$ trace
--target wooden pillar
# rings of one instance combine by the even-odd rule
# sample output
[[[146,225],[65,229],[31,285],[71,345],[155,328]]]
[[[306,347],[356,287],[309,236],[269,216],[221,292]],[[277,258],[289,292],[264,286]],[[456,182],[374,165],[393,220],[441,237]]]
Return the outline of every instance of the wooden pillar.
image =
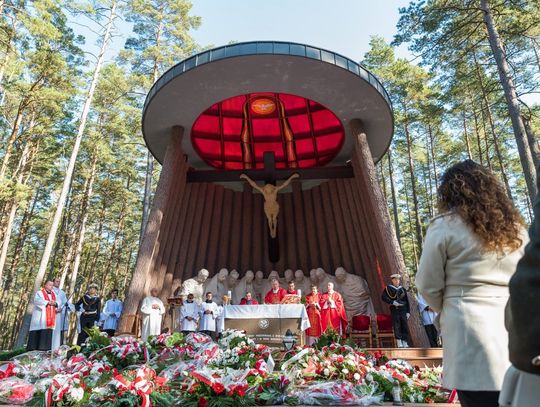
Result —
[[[144,296],[149,294],[144,290],[153,268],[155,257],[157,256],[156,249],[165,209],[168,205],[168,202],[175,183],[179,182],[177,170],[185,162],[181,144],[184,129],[180,126],[174,126],[171,130],[170,139],[166,151],[160,177],[143,239],[140,246],[136,264],[132,277],[130,285],[126,293],[122,315],[119,324],[118,331],[121,332],[131,331],[133,320],[127,316],[136,314],[140,303]]]
[[[378,181],[375,167],[361,120],[356,119],[351,121],[351,132],[354,139],[354,147],[352,161],[355,183],[371,216],[366,220],[370,225],[374,245],[376,252],[372,254],[380,258],[381,274],[386,283],[390,283],[390,274],[399,273],[403,276],[403,286],[410,287],[410,277],[406,269],[396,235],[386,207],[386,202]],[[429,347],[429,342],[422,324],[415,296],[410,292],[409,297],[411,309],[411,316],[408,324],[411,335],[412,345],[418,347]],[[384,287],[371,287],[372,295],[380,295]],[[379,270],[372,270],[367,272],[375,273]],[[380,281],[380,278],[370,280]]]

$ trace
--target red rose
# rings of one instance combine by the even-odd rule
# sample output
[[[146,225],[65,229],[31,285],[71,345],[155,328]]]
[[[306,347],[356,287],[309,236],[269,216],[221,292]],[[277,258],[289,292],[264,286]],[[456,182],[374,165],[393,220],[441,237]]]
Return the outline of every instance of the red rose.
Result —
[[[224,392],[225,391],[225,387],[221,383],[217,382],[214,382],[211,386],[212,390],[217,394],[220,394]]]
[[[204,397],[200,397],[197,404],[197,407],[206,407],[208,406],[208,402],[207,401]]]

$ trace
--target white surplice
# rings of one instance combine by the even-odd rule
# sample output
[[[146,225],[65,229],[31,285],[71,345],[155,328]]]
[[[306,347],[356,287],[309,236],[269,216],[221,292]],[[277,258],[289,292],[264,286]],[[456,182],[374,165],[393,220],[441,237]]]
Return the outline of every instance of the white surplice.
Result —
[[[122,312],[123,305],[121,301],[117,299],[109,299],[105,304],[103,310],[100,315],[103,326],[103,330],[116,330],[117,328],[119,319]]]
[[[63,290],[59,288],[53,287],[53,290],[56,296],[56,300],[58,304],[57,309],[56,319],[56,323],[55,327],[53,331],[52,340],[52,350],[55,350],[59,348],[61,344],[61,334],[64,329],[65,321],[67,314],[66,309],[66,305],[68,302],[67,296]]]
[[[41,290],[36,292],[34,299],[34,306],[32,314],[31,322],[30,327],[30,331],[33,331],[47,329],[46,314],[46,307],[48,303],[48,300],[46,300]],[[51,301],[53,296],[49,295]]]
[[[160,299],[156,297],[148,296],[143,301],[141,308],[141,312],[143,315],[142,328],[141,337],[143,341],[147,340],[149,336],[154,335],[159,335],[161,332],[162,316],[165,312],[165,308],[163,303]],[[153,308],[153,305],[157,305],[157,308]]]
[[[199,318],[199,305],[195,302],[188,303],[190,302],[185,301],[181,307],[179,324],[182,331],[197,331],[197,322]],[[187,317],[193,318],[192,320],[188,320]]]
[[[208,303],[204,302],[200,304],[199,312],[200,316],[200,320],[199,331],[207,331],[216,332],[216,321],[218,310],[218,305],[214,302]],[[211,311],[211,314],[206,314],[205,311]]]

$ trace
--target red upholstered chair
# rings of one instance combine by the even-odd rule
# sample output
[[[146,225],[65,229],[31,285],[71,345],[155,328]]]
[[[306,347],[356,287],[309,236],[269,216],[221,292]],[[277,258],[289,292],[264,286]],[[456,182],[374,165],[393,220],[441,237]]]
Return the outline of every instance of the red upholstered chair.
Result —
[[[371,317],[368,315],[357,314],[352,317],[352,324],[350,337],[361,346],[367,347],[371,348],[373,344],[372,339],[372,332]]]
[[[382,347],[384,342],[387,341],[391,343],[391,347],[397,347],[393,329],[393,325],[391,316],[386,314],[376,314],[376,328],[377,326],[376,338],[377,346]]]

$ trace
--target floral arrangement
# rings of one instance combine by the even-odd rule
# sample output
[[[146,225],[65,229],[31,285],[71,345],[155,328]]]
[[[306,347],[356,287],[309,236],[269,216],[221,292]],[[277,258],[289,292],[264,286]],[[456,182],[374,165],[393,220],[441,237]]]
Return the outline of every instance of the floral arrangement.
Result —
[[[392,387],[399,382],[403,400],[413,402],[441,402],[449,400],[449,392],[440,387],[442,369],[418,369],[401,360],[387,360],[380,354],[368,354],[341,341],[320,343],[318,348],[298,347],[285,355],[279,371],[274,371],[274,362],[269,348],[255,343],[241,331],[226,330],[217,344],[206,335],[195,333],[185,336],[175,333],[151,337],[147,343],[125,336],[109,338],[94,330],[81,349],[64,346],[53,352],[30,352],[16,356],[11,361],[0,365],[0,403],[15,405],[20,404],[44,405],[48,407],[85,407],[99,405],[110,407],[160,407],[177,405],[197,407],[312,404],[317,405],[368,405],[392,399]]]

